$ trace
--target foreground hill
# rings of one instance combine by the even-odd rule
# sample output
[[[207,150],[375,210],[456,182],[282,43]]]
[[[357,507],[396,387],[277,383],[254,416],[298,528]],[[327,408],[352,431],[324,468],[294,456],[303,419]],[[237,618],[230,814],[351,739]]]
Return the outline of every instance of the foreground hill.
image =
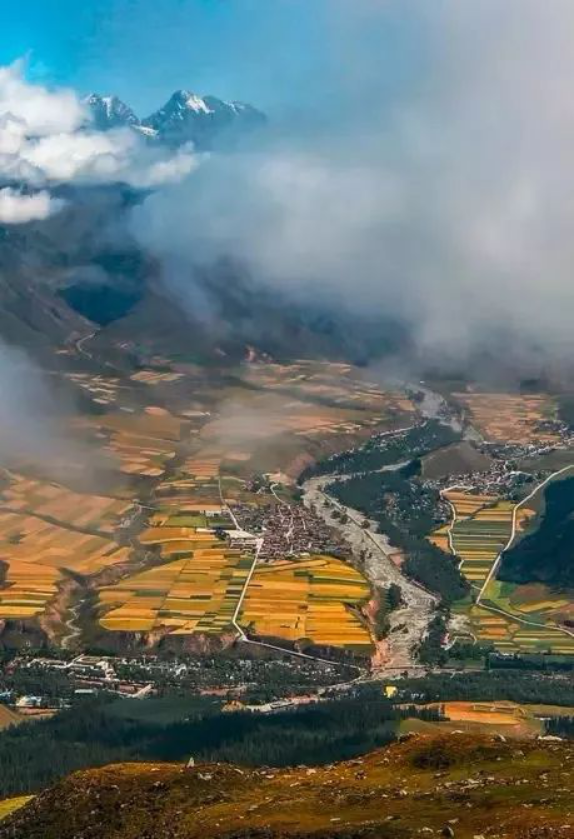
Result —
[[[401,839],[417,835],[475,837],[574,837],[574,779],[568,770],[574,759],[574,746],[562,741],[542,741],[508,744],[500,739],[454,734],[447,737],[418,737],[351,761],[319,769],[300,767],[290,770],[249,770],[223,764],[205,764],[189,769],[173,764],[123,764],[77,773],[32,801],[0,824],[0,839],[174,839],[208,839],[212,837],[252,839],[298,837],[326,837]]]

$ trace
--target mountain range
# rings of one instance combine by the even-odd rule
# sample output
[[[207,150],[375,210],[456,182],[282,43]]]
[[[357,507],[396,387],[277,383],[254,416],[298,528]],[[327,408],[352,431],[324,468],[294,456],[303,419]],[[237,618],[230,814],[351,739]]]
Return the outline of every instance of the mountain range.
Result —
[[[191,141],[198,149],[210,149],[217,142],[232,139],[245,132],[263,126],[267,118],[261,111],[249,104],[237,101],[227,102],[213,96],[202,97],[188,90],[180,89],[173,93],[165,105],[144,119],[139,119],[134,110],[116,96],[92,93],[84,100],[90,111],[96,128],[104,131],[126,126],[153,140],[178,145]]]

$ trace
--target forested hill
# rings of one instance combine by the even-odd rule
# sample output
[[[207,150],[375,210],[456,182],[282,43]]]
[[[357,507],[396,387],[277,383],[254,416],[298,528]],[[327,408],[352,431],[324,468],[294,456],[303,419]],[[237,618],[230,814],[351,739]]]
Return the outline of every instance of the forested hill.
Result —
[[[454,837],[501,836],[525,839],[574,837],[568,814],[574,790],[574,775],[562,771],[574,760],[574,746],[566,741],[507,743],[500,738],[455,734],[444,737],[417,737],[348,762],[312,769],[301,766],[289,770],[249,769],[221,763],[199,764],[188,768],[180,764],[123,764],[78,773],[42,794],[0,824],[0,839],[201,839],[287,839],[294,836],[298,839],[358,839],[362,837],[398,839],[421,835]]]
[[[543,517],[538,529],[518,542],[514,547],[503,555],[499,576],[501,580],[517,583],[539,582],[561,589],[574,587],[574,477],[550,483],[545,492],[545,508]]]

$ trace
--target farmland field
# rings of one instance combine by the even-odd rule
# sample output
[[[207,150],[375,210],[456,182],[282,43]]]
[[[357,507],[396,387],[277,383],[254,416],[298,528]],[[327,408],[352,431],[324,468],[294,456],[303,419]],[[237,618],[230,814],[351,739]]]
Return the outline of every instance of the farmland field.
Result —
[[[544,719],[574,714],[574,709],[550,705],[532,705],[503,701],[489,702],[449,701],[444,703],[431,703],[425,707],[435,708],[443,713],[447,719],[443,721],[428,723],[415,719],[406,720],[401,726],[401,731],[417,731],[424,733],[459,730],[491,734],[496,732],[509,737],[522,739],[544,734],[545,730]]]
[[[3,508],[0,512],[0,556],[5,568],[3,585],[0,589],[0,618],[27,619],[43,613],[47,605],[55,596],[67,570],[82,575],[94,574],[106,567],[126,561],[130,553],[130,548],[120,547],[113,537],[113,531],[121,519],[131,507],[129,503],[108,497],[77,493],[55,484],[28,479],[18,475],[11,475],[11,483],[1,491]]]
[[[101,456],[102,470],[112,473],[101,494],[82,492],[37,477],[28,463],[9,475],[0,497],[0,619],[58,619],[69,607],[70,590],[93,585],[89,578],[115,565],[109,584],[99,591],[101,625],[109,630],[163,630],[168,632],[221,634],[229,625],[254,557],[231,548],[213,536],[214,528],[234,529],[228,505],[265,506],[272,499],[268,488],[250,489],[253,476],[270,473],[277,480],[298,475],[313,458],[345,447],[361,436],[411,420],[416,408],[407,396],[362,379],[362,371],[347,364],[299,361],[292,364],[258,363],[240,366],[220,384],[183,365],[174,370],[165,359],[160,369],[148,368],[127,374],[99,375],[80,370],[61,374],[97,409],[70,417],[72,435],[88,442]],[[347,605],[358,606],[368,595],[368,587],[346,564],[324,557],[315,557],[307,568],[301,565],[258,570],[265,582],[258,594],[267,597],[273,579],[288,583],[300,597],[289,631],[284,625],[263,627],[260,611],[256,631],[273,631],[274,637],[307,638],[318,644],[367,649],[371,645],[368,631]],[[137,575],[126,564],[138,561]],[[320,570],[327,568],[332,577],[323,579]],[[250,601],[252,610],[260,609],[255,598]],[[118,573],[129,575],[116,582]]]
[[[184,423],[165,409],[157,406],[149,406],[139,413],[129,413],[111,412],[100,417],[80,420],[78,426],[85,429],[94,429],[108,439],[102,450],[119,463],[119,470],[125,474],[142,476],[150,478],[159,478],[164,474],[167,464],[175,457],[176,449],[182,435]]]
[[[473,423],[487,440],[497,442],[517,442],[521,443],[536,442],[556,443],[559,439],[558,432],[547,423],[557,418],[557,402],[549,396],[496,393],[465,392],[452,395],[466,409]]]
[[[453,519],[449,525],[443,526],[434,532],[430,539],[434,544],[444,550],[453,552],[460,560],[460,568],[462,573],[475,588],[480,589],[486,580],[493,565],[510,538],[512,527],[514,504],[489,495],[474,495],[463,491],[449,490],[442,495],[450,503],[453,513]],[[521,529],[532,515],[532,511],[520,507],[517,514],[517,526]]]
[[[0,820],[4,819],[24,806],[32,800],[34,796],[26,795],[5,799],[0,802]]]
[[[103,496],[82,494],[70,490],[57,484],[40,481],[13,474],[10,485],[2,491],[0,505],[15,512],[29,512],[52,519],[65,526],[90,529],[111,534],[122,518],[132,506],[131,502]]]
[[[371,638],[364,625],[347,606],[358,606],[369,598],[369,586],[361,574],[341,561],[327,556],[316,556],[309,559],[279,562],[258,567],[248,588],[239,620],[241,625],[257,636],[266,636],[293,641],[308,640],[319,646],[331,646],[367,652],[371,650]]]
[[[99,590],[99,601],[102,609],[101,626],[112,631],[149,631],[160,628],[174,634],[188,634],[197,633],[218,634],[229,629],[236,606],[253,561],[253,557],[229,548],[209,534],[196,534],[188,528],[154,528],[147,532],[147,543],[161,543],[162,556],[181,555],[180,559],[126,578],[115,585]],[[163,535],[154,531],[166,531]]]
[[[491,578],[479,603],[463,602],[453,610],[467,616],[472,634],[478,641],[488,642],[501,652],[533,652],[574,653],[574,636],[558,628],[556,616],[569,605],[568,598],[552,595],[548,589],[539,590],[526,602],[520,591],[520,587]],[[443,526],[433,533],[430,540],[445,551],[451,550],[460,560],[460,570],[477,592],[482,588],[496,560],[510,538],[514,505],[493,496],[479,496],[462,491],[450,490],[443,494],[453,509],[453,519],[449,525]],[[517,511],[517,528],[522,530],[534,513],[525,507]]]

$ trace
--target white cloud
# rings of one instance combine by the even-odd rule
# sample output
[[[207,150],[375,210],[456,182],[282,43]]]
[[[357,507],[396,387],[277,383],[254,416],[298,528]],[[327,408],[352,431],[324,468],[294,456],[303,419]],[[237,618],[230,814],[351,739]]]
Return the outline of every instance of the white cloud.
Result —
[[[0,115],[9,114],[26,125],[28,133],[33,136],[43,136],[60,132],[70,132],[79,128],[86,118],[85,109],[73,91],[64,89],[52,91],[38,84],[30,84],[23,79],[24,61],[19,61],[9,66],[0,67]]]
[[[68,183],[91,184],[123,182],[136,187],[153,187],[185,177],[196,166],[196,158],[190,145],[175,152],[150,144],[141,136],[128,128],[120,128],[107,132],[94,131],[89,124],[89,116],[75,92],[66,90],[52,91],[23,79],[23,64],[18,62],[8,67],[0,67],[0,177],[7,181],[20,181],[37,187]]]
[[[24,194],[10,188],[0,189],[0,224],[19,224],[34,221],[43,220],[58,211],[64,206],[65,202],[52,197],[48,191],[41,191],[30,195]]]
[[[569,0],[481,0],[477,4],[458,0],[365,2],[336,4],[338,13],[352,18],[351,24],[338,26],[339,38],[332,46],[341,74],[349,67],[349,78],[329,78],[323,127],[313,132],[302,117],[282,145],[248,155],[214,158],[186,183],[153,197],[137,211],[142,240],[163,256],[189,266],[214,264],[222,257],[234,257],[262,282],[293,291],[297,296],[345,306],[352,311],[395,315],[410,323],[421,351],[445,352],[458,359],[502,335],[551,350],[557,357],[573,351],[574,266],[574,100],[570,92],[574,70],[574,4]],[[399,66],[402,53],[409,57],[409,76],[400,73],[390,96],[389,79],[378,76],[381,44],[401,15],[410,20],[391,50]],[[347,58],[360,50],[363,87],[353,84],[355,64]],[[347,119],[348,89],[352,88],[353,115]],[[335,86],[341,93],[339,106],[333,109]]]

